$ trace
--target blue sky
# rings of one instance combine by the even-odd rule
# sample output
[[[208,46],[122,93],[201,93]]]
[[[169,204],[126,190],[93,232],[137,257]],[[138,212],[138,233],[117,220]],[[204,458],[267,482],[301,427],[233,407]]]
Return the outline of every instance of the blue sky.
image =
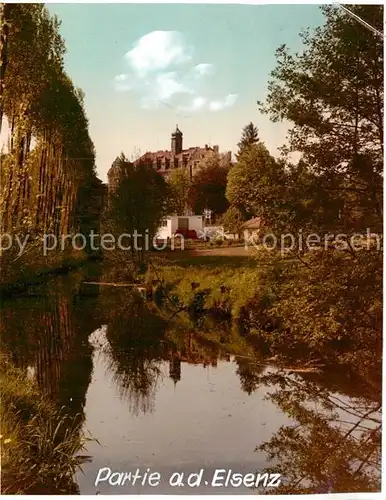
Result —
[[[171,133],[177,122],[184,135],[184,147],[211,145],[219,144],[221,151],[236,150],[242,127],[252,120],[259,129],[260,136],[274,155],[285,140],[287,127],[283,124],[274,124],[259,112],[255,101],[264,99],[270,72],[275,66],[275,49],[284,42],[295,51],[301,49],[299,33],[305,27],[314,27],[323,22],[323,16],[316,5],[262,5],[112,4],[51,4],[47,7],[62,20],[61,31],[67,46],[66,69],[75,84],[84,90],[86,110],[90,123],[90,133],[96,147],[98,175],[104,180],[114,158],[123,150],[128,157],[148,150],[169,149]]]

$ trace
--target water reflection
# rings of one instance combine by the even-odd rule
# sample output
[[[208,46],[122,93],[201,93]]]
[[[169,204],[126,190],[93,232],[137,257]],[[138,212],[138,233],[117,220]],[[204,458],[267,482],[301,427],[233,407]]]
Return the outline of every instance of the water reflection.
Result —
[[[236,362],[238,366],[236,372],[240,379],[241,389],[249,395],[253,393],[258,388],[261,383],[261,376],[264,369],[264,365],[262,363],[258,363],[248,358],[236,357]]]
[[[154,400],[158,382],[163,376],[159,366],[159,344],[152,345],[149,341],[140,342],[138,338],[129,336],[121,345],[116,340],[110,343],[107,339],[111,336],[111,325],[107,325],[93,334],[90,340],[95,349],[94,360],[100,359],[104,366],[106,375],[113,383],[117,390],[119,397],[125,401],[130,412],[137,417],[141,413],[154,412]]]
[[[81,437],[80,432],[84,417],[84,408],[86,400],[86,392],[91,380],[92,364],[92,349],[88,342],[87,336],[97,327],[99,321],[93,313],[92,301],[88,303],[88,307],[83,311],[84,305],[72,297],[73,284],[72,279],[60,279],[33,291],[30,295],[3,302],[0,315],[1,323],[2,346],[10,355],[15,365],[25,371],[27,377],[36,382],[42,393],[61,411],[61,415],[69,417],[62,421],[56,437],[59,442],[69,433],[74,444],[80,442]],[[60,491],[47,491],[46,485],[42,484],[42,491],[31,491],[27,488],[26,493],[36,494],[43,493],[79,493],[78,484],[64,476],[56,483]],[[8,476],[4,473],[3,483],[12,489]]]
[[[293,425],[284,425],[266,442],[259,446],[256,450],[266,452],[269,460],[278,463],[272,470],[286,477],[286,482],[275,493],[310,493],[380,491],[381,463],[380,445],[381,441],[381,409],[380,392],[374,401],[361,397],[348,397],[340,393],[333,392],[327,387],[323,387],[311,380],[293,374],[275,372],[261,376],[261,382],[274,390],[267,397],[297,422]]]
[[[59,406],[65,406],[69,414],[85,420],[85,426],[102,445],[91,443],[88,450],[93,462],[84,466],[85,476],[78,478],[81,493],[94,493],[95,472],[108,463],[123,471],[133,466],[175,467],[183,463],[186,468],[230,466],[249,472],[271,470],[282,474],[286,482],[270,493],[303,493],[359,491],[380,491],[381,394],[379,389],[346,382],[341,375],[334,379],[324,375],[288,373],[265,365],[247,340],[221,326],[216,330],[214,322],[191,320],[185,312],[171,318],[153,304],[144,303],[137,295],[122,289],[95,289],[92,294],[80,295],[79,283],[85,276],[56,279],[49,287],[33,296],[4,302],[1,318],[2,337],[16,364],[37,381],[43,392]],[[106,493],[136,493],[130,490],[115,491],[107,488]],[[201,488],[194,493],[216,493],[212,490]],[[155,493],[169,492],[161,489]]]
[[[93,300],[87,300],[87,307],[72,297],[72,282],[64,280],[55,280],[54,286],[38,290],[34,295],[2,302],[1,327],[3,344],[10,354],[15,365],[25,370],[28,377],[34,379],[43,393],[60,407],[65,405],[72,414],[82,412],[85,402],[86,391],[90,381],[92,366],[91,356],[92,350],[88,342],[88,336],[99,324],[99,319],[95,316]]]

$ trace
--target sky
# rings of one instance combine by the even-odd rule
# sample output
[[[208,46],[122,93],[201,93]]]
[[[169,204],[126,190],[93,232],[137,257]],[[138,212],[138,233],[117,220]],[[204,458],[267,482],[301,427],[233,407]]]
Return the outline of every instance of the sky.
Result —
[[[223,5],[187,4],[49,4],[48,9],[62,21],[60,30],[66,44],[67,52],[65,62],[67,72],[76,86],[82,88],[85,93],[85,106],[90,125],[90,134],[96,149],[97,173],[104,182],[107,172],[116,156],[122,151],[131,159],[143,152],[170,148],[170,136],[177,124],[184,135],[184,148],[195,146],[219,145],[221,151],[236,151],[243,127],[251,121],[258,127],[260,136],[274,156],[286,139],[287,125],[271,123],[268,117],[260,114],[256,101],[265,99],[269,75],[276,65],[275,51],[283,42],[295,51],[301,49],[299,33],[302,29],[323,24],[323,17],[317,5]]]

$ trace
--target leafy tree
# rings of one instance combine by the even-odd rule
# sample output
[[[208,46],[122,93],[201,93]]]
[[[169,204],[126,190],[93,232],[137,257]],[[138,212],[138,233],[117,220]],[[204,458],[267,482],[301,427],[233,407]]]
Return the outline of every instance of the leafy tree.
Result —
[[[1,106],[10,126],[9,149],[2,162],[2,189],[0,195],[0,209],[3,231],[53,232],[58,235],[81,230],[78,225],[82,219],[77,216],[81,208],[78,203],[84,203],[84,185],[96,183],[94,147],[88,133],[88,122],[84,109],[83,92],[75,87],[64,71],[64,61],[65,45],[59,33],[60,22],[41,4],[13,4],[2,18],[1,62],[2,81],[1,86],[3,91]],[[95,207],[97,213],[101,208]],[[31,148],[32,141],[36,146]],[[5,70],[4,59],[7,63]]]
[[[243,128],[241,139],[238,145],[239,150],[237,155],[239,156],[246,150],[251,146],[256,145],[259,141],[258,129],[254,125],[251,121],[250,123]]]
[[[252,172],[260,154],[256,150],[242,156],[234,171],[229,173],[228,198],[232,203],[242,204],[252,213],[261,214],[268,226],[276,231],[278,237],[290,232],[296,240],[292,253],[298,260],[283,268],[275,287],[276,301],[267,310],[273,322],[280,326],[274,338],[277,350],[292,346],[287,355],[298,357],[310,351],[318,359],[350,362],[368,377],[375,372],[380,377],[381,342],[382,248],[365,240],[355,250],[349,240],[355,232],[382,231],[383,117],[383,43],[376,35],[343,11],[332,6],[322,7],[326,20],[325,25],[303,35],[304,52],[292,56],[284,46],[277,51],[278,64],[272,74],[267,101],[261,108],[275,120],[286,119],[293,123],[289,136],[289,145],[283,152],[299,151],[303,156],[297,165],[287,164],[274,168],[261,168],[270,162],[260,161],[257,175]],[[352,6],[352,11],[382,31],[382,6]],[[297,238],[301,230],[303,243],[309,233],[316,233],[321,239],[321,249],[310,252],[307,244],[299,246]],[[347,235],[342,244],[331,242],[339,234]]]
[[[162,218],[167,212],[167,184],[163,177],[154,170],[151,165],[144,163],[135,164],[120,161],[119,167],[124,170],[124,177],[114,191],[109,194],[109,207],[107,215],[107,221],[113,233],[118,236],[123,233],[131,234],[131,241],[122,242],[125,247],[131,246],[131,256],[143,260],[146,247],[146,234],[149,239],[149,246],[160,224]],[[136,249],[133,235],[136,230],[138,237],[138,249]]]
[[[219,223],[224,226],[224,229],[229,232],[234,234],[238,233],[241,229],[243,224],[246,220],[243,214],[235,205],[231,205],[227,210],[222,216]]]
[[[229,205],[225,195],[227,181],[227,177],[230,166],[230,160],[228,155],[213,154],[205,158],[198,166],[198,170],[193,179],[188,196],[189,205],[191,206],[195,213],[202,213],[206,209],[210,209],[217,215],[225,212]]]
[[[264,145],[260,144],[249,147],[239,159],[236,165],[232,166],[229,172],[226,193],[227,198],[229,202],[240,210],[242,214],[247,216],[266,215],[266,211],[280,200],[281,186],[284,176],[284,168],[274,160]]]
[[[172,171],[169,179],[170,193],[169,201],[170,205],[170,211],[179,215],[183,214],[189,210],[188,195],[191,184],[189,176],[187,172],[183,169],[176,169]]]
[[[326,24],[316,29],[314,34],[308,31],[301,35],[306,49],[300,54],[292,55],[284,45],[277,50],[278,65],[272,73],[267,101],[261,108],[263,112],[269,113],[274,121],[285,119],[293,123],[293,128],[290,132],[288,150],[301,152],[307,168],[318,176],[317,183],[335,204],[342,204],[339,222],[352,232],[369,225],[381,229],[382,215],[383,129],[383,40],[345,12],[333,6],[321,7],[326,17]],[[382,31],[383,21],[383,6],[360,5],[351,7],[353,12],[376,28]]]

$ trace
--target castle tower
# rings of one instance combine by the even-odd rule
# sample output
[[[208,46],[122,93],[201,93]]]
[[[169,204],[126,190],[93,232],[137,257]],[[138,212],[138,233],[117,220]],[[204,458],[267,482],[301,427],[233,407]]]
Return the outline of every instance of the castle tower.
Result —
[[[178,125],[177,124],[175,132],[172,133],[171,138],[171,150],[172,154],[177,154],[182,152],[183,148],[183,136],[182,132],[178,129]]]

